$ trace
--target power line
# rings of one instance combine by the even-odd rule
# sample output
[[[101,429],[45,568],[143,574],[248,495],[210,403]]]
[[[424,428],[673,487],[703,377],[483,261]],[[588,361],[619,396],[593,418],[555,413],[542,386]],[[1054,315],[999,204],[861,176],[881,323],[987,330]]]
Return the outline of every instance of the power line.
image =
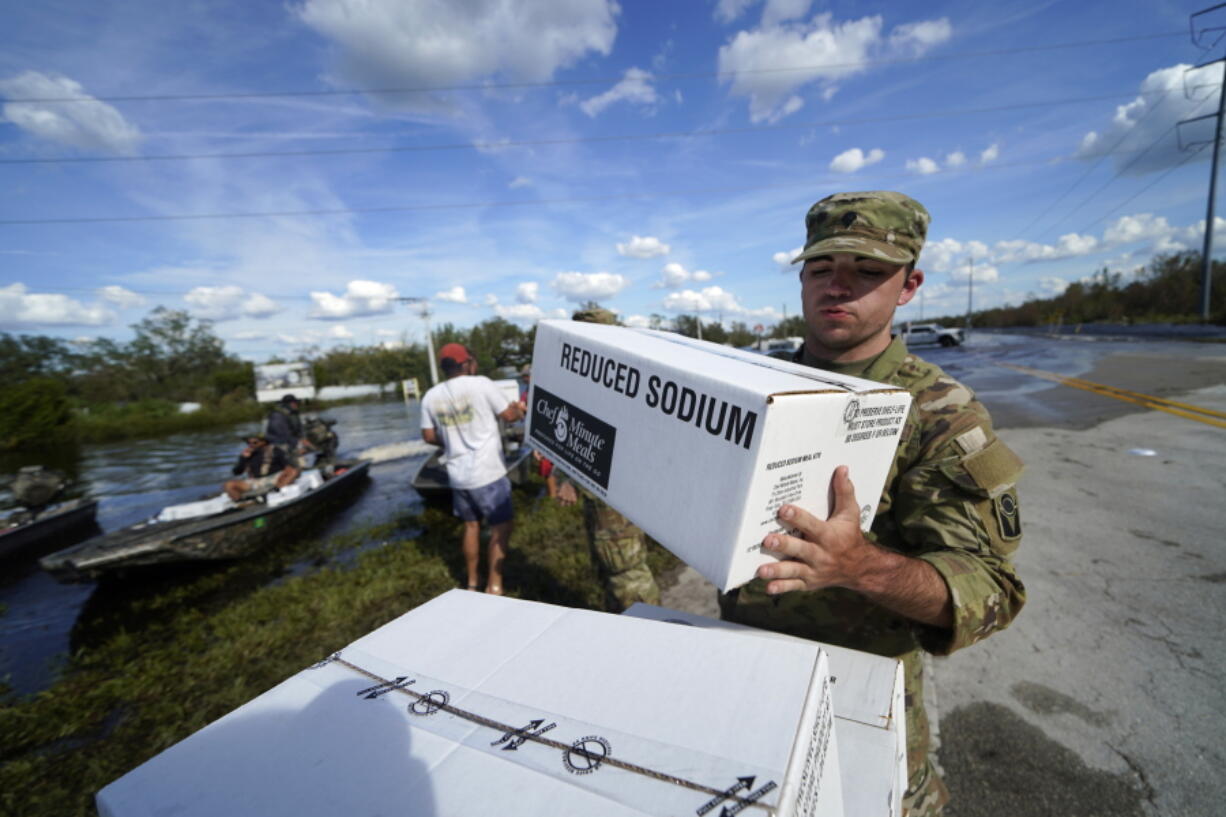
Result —
[[[1177,127],[1177,122],[1162,133],[1146,147],[1137,153],[1132,160],[1120,168],[1102,185],[1079,203],[1059,221],[1066,221],[1086,204],[1121,177],[1155,147],[1159,145],[1170,133],[1174,132]],[[1200,110],[1206,100],[1202,100],[1193,113]],[[1186,160],[1177,164],[1172,169],[1182,166]],[[1189,154],[1189,159],[1200,152],[1197,151]],[[1053,224],[1048,231],[1057,225]]]
[[[141,95],[118,95],[75,97],[8,97],[9,104],[29,104],[113,102],[216,101],[279,98],[320,97],[371,94],[409,94],[561,87],[607,84],[622,81],[623,76],[582,79],[468,84],[431,86],[287,91]],[[878,66],[1005,56],[1015,54],[1044,52],[1064,49],[1138,42],[1186,35],[1186,31],[1178,31],[1063,43],[945,54],[794,66],[709,72],[695,72],[652,75],[659,81],[715,78],[720,80],[746,75],[798,72],[838,69],[842,70]]]
[[[1124,132],[1121,137],[1104,153],[1057,198],[1052,202],[1024,228],[1016,234],[1020,236],[1027,236],[1031,229],[1044,218],[1057,206],[1095,170],[1107,156],[1111,155],[1152,115],[1171,92],[1174,88],[1168,88],[1153,104],[1142,118],[1131,129]]]
[[[1199,154],[1207,145],[1203,145],[1196,150],[1191,152],[1182,160],[1168,169],[1149,184],[1115,206],[1097,219],[1087,224],[1080,232],[1087,230],[1110,216],[1152,188]]]
[[[479,208],[496,208],[651,199],[702,194],[721,194],[790,189],[799,187],[810,188],[817,184],[846,180],[842,175],[819,181],[811,179],[786,183],[648,191],[629,193],[569,196],[515,200],[491,200],[446,203],[442,202],[362,208],[358,207],[325,208],[296,210],[125,216],[74,217],[27,219],[0,219],[0,226],[157,222],[310,216],[360,215],[370,214]],[[994,163],[984,166],[941,170],[941,175],[956,175],[1051,164],[1051,158]],[[918,178],[913,173],[895,173],[875,176],[868,174],[858,177],[876,183]]]
[[[465,150],[504,149],[514,147],[537,147],[549,145],[586,144],[692,138],[827,127],[841,127],[959,116],[978,115],[1104,101],[1147,94],[1129,91],[1110,94],[1009,104],[996,106],[880,116],[726,128],[715,128],[690,131],[670,131],[641,134],[619,134],[598,136],[484,141],[357,148],[346,148],[151,155],[0,159],[0,165],[108,163],[215,159],[266,158]]]

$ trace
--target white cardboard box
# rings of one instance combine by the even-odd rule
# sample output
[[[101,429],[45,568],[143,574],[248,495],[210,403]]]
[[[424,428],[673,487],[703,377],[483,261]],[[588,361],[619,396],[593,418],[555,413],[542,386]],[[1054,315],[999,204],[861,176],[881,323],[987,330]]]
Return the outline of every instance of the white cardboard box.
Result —
[[[829,668],[832,678],[832,699],[845,813],[850,817],[898,817],[901,813],[901,799],[908,782],[907,767],[904,674],[901,660],[822,643],[829,658]],[[623,615],[735,632],[748,637],[764,637],[797,641],[795,637],[639,602],[631,606]]]
[[[760,550],[764,535],[781,529],[775,517],[779,506],[790,501],[826,519],[831,478],[836,466],[849,465],[865,529],[871,524],[911,399],[907,391],[874,382],[839,375],[674,334],[570,321],[541,321],[536,333],[529,404],[529,441],[589,491],[607,502],[722,590],[750,581],[759,565],[776,558]]]
[[[99,792],[96,803],[102,817],[173,814],[180,817],[415,815],[698,815],[844,815],[826,654],[813,642],[762,639],[455,590],[415,609],[284,682],[153,758]]]

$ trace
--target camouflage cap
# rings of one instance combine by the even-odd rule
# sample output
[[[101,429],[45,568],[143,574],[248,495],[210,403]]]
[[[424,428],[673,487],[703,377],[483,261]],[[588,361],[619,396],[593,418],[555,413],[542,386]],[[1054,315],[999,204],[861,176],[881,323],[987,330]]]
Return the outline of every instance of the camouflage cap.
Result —
[[[842,252],[898,264],[912,263],[917,260],[925,240],[930,218],[928,211],[917,201],[901,193],[890,191],[836,193],[819,201],[810,208],[805,219],[807,235],[805,247],[792,263],[823,255]]]
[[[573,314],[572,319],[578,321],[612,325],[616,325],[618,321],[615,314],[609,310],[600,308],[578,310]]]

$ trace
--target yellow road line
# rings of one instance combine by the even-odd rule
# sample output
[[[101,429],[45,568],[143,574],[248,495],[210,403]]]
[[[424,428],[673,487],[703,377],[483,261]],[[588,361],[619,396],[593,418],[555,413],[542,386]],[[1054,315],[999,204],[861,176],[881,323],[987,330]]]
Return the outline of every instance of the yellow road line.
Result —
[[[998,365],[1075,388],[1175,415],[1221,428],[1226,428],[1226,413],[1127,390],[1018,365],[998,362]]]

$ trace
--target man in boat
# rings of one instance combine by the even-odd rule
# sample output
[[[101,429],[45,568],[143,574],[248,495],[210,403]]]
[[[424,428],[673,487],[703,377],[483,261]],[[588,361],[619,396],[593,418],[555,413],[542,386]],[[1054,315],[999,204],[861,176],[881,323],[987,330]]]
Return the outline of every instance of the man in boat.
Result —
[[[499,419],[512,423],[523,417],[519,401],[507,398],[489,378],[477,374],[477,363],[465,346],[451,342],[440,349],[440,363],[445,379],[426,392],[421,401],[421,428],[424,442],[443,447],[455,515],[463,521],[462,546],[469,590],[479,590],[480,525],[483,520],[490,526],[487,593],[499,595],[503,593],[502,565],[512,530],[513,516],[510,483],[503,458]]]
[[[309,414],[304,424],[304,436],[310,446],[316,453],[313,467],[320,469],[330,478],[334,466],[339,445],[339,437],[331,428],[336,424],[336,420],[323,418]]]
[[[582,495],[586,537],[591,557],[605,591],[605,603],[608,611],[620,613],[636,602],[659,605],[660,592],[647,561],[646,535],[616,510],[584,491]],[[574,312],[573,320],[613,325],[617,323],[615,315],[607,309],[593,308]],[[557,487],[557,498],[564,506],[576,502],[580,493],[572,481],[563,479]]]
[[[247,437],[247,445],[232,470],[235,475],[244,474],[240,478],[227,481],[223,486],[224,492],[234,501],[262,495],[274,489],[280,489],[293,482],[300,471],[290,463],[284,451],[280,448],[270,444],[263,433]]]
[[[784,504],[777,514],[787,533],[767,535],[762,549],[781,558],[759,568],[754,581],[719,598],[723,617],[737,622],[902,659],[904,663],[909,784],[903,800],[906,816],[939,815],[949,796],[932,763],[922,687],[922,653],[944,655],[974,643],[1007,626],[1024,606],[1025,589],[1010,559],[1022,535],[1016,487],[1023,463],[994,433],[988,412],[969,389],[907,350],[902,338],[890,336],[895,310],[912,299],[925,278],[916,264],[931,219],[924,206],[897,192],[837,193],[814,204],[807,213],[800,283],[806,334],[796,362],[909,389],[914,398],[870,533],[861,532],[855,487],[846,466],[834,470],[834,510],[827,520],[818,519],[799,506]]]
[[[304,433],[303,424],[299,414],[300,402],[294,394],[286,394],[270,411],[266,419],[265,432],[268,443],[284,452],[288,462],[298,468],[302,467],[299,452],[312,447]]]

